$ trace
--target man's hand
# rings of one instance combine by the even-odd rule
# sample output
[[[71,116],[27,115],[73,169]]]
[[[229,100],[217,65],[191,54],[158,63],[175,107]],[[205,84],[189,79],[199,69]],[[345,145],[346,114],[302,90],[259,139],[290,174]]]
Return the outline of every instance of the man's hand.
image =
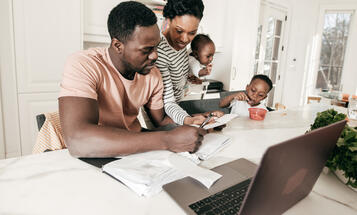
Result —
[[[167,150],[175,152],[196,152],[202,143],[203,137],[207,132],[207,131],[203,129],[190,126],[181,126],[174,129],[175,130],[168,131],[167,148]]]

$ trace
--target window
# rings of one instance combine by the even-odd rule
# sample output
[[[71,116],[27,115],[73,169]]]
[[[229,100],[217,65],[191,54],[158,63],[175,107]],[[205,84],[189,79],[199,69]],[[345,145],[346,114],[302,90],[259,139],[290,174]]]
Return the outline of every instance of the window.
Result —
[[[321,44],[320,60],[318,70],[317,78],[315,88],[317,89],[342,90],[341,81],[343,66],[349,31],[350,22],[352,17],[352,12],[345,12],[327,11],[324,16],[324,24],[322,33]]]

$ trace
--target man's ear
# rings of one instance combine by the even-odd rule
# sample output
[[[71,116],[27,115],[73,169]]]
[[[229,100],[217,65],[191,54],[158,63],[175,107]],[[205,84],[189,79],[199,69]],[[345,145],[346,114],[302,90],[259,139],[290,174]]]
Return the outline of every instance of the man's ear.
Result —
[[[248,91],[249,85],[247,83],[246,87],[246,91]]]
[[[114,37],[111,41],[111,45],[118,54],[119,52],[119,54],[123,52],[124,48],[124,44],[122,42],[115,38]]]

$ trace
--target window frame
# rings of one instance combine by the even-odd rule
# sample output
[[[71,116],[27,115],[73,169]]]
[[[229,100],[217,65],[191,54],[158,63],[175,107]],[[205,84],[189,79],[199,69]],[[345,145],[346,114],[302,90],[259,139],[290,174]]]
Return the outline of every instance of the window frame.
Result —
[[[317,26],[317,30],[313,36],[313,40],[311,48],[312,52],[308,74],[305,87],[305,98],[309,95],[316,95],[320,92],[320,88],[316,89],[316,84],[320,62],[320,57],[322,45],[322,35],[324,28],[325,14],[328,13],[338,12],[339,13],[352,13],[351,18],[349,26],[349,34],[348,36],[343,65],[340,84],[344,85],[345,78],[346,74],[345,70],[346,60],[351,53],[351,46],[352,34],[352,25],[356,24],[356,20],[357,4],[346,4],[340,3],[342,4],[324,5],[320,5],[320,9],[318,21]],[[344,89],[341,90],[344,91]]]

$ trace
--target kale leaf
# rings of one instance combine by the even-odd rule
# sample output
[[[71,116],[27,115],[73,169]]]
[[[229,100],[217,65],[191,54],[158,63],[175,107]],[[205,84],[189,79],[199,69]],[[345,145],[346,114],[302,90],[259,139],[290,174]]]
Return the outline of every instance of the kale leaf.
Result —
[[[353,128],[347,125],[346,125],[339,138],[336,145],[327,162],[326,161],[326,166],[333,171],[339,169],[343,171],[345,176],[348,180],[347,184],[357,189],[357,128]],[[333,109],[331,109],[318,113],[313,124],[312,124],[309,131],[337,122],[346,118],[346,114],[339,113]]]

